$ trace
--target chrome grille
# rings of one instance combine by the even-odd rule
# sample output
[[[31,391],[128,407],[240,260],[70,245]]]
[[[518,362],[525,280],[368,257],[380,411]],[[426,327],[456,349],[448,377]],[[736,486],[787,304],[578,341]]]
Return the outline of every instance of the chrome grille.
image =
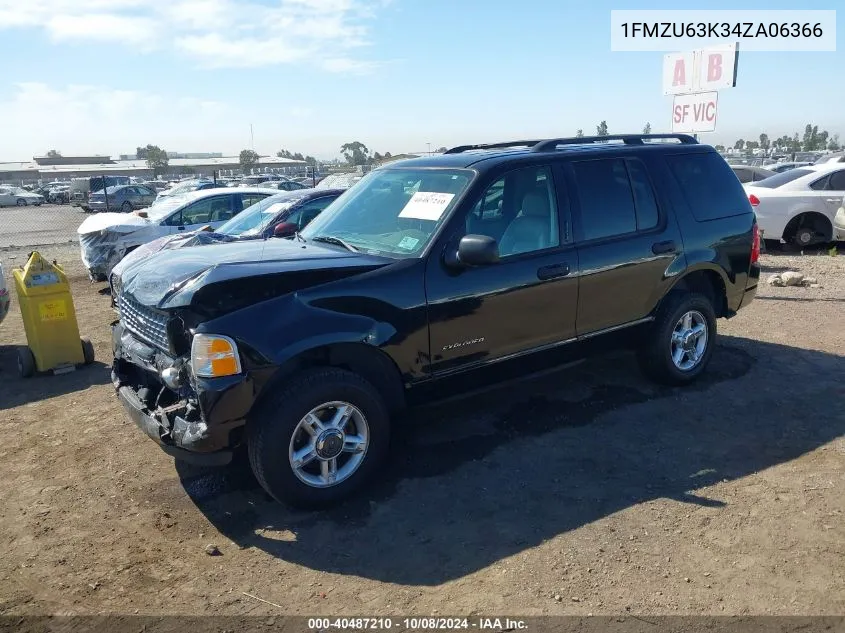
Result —
[[[168,318],[166,314],[143,305],[133,299],[123,292],[118,295],[117,306],[120,318],[124,327],[145,341],[163,350],[169,350],[169,342],[167,334],[167,324]]]

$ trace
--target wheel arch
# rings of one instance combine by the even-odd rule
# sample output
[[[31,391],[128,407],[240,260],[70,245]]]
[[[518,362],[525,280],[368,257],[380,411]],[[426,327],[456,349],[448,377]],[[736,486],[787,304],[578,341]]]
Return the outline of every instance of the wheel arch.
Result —
[[[687,272],[672,285],[669,292],[682,291],[699,293],[709,297],[717,317],[725,317],[729,312],[729,305],[727,291],[728,283],[724,272],[714,267],[700,267]]]
[[[361,376],[376,388],[384,398],[388,411],[392,414],[405,408],[406,404],[401,372],[393,360],[383,351],[368,344],[357,342],[335,342],[309,348],[298,352],[280,365],[262,388],[254,406],[258,407],[265,398],[276,390],[286,379],[300,371],[316,367],[335,367],[345,369]]]
[[[814,210],[803,210],[795,214],[788,222],[785,227],[781,238],[786,242],[791,242],[798,230],[809,226],[825,237],[825,241],[831,241],[833,234],[833,222],[824,214]]]

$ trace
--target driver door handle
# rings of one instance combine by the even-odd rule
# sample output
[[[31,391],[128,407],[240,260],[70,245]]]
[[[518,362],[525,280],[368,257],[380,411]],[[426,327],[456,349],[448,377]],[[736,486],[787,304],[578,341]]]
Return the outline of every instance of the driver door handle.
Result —
[[[570,272],[570,268],[568,263],[562,263],[540,267],[537,272],[537,275],[540,280],[546,280],[554,278],[567,276]]]
[[[652,252],[657,255],[658,254],[665,254],[677,252],[677,246],[675,242],[671,240],[654,243],[652,247]]]

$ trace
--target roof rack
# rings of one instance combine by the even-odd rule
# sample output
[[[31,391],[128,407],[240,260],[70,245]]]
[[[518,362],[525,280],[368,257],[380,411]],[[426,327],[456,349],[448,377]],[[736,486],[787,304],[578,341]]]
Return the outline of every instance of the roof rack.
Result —
[[[677,140],[682,144],[698,144],[698,142],[694,137],[684,134],[631,134],[627,135],[614,135],[579,137],[571,137],[545,140],[536,144],[532,148],[531,152],[542,152],[551,151],[560,145],[566,145],[600,143],[608,141],[621,141],[627,145],[644,145],[646,140],[657,140],[672,139]]]
[[[447,150],[444,154],[456,154],[473,150],[500,149],[512,147],[530,147],[532,152],[542,152],[551,151],[560,145],[566,145],[600,143],[611,141],[621,141],[627,145],[645,145],[644,141],[672,139],[678,141],[682,144],[697,144],[698,142],[694,137],[684,134],[631,134],[627,135],[617,135],[578,137],[570,137],[540,140],[521,140],[488,144],[481,144],[457,146]]]
[[[542,142],[542,138],[538,140],[523,140],[486,144],[467,145],[457,146],[447,150],[444,154],[457,154],[472,150],[495,149],[499,149],[511,147],[532,147],[541,142]]]

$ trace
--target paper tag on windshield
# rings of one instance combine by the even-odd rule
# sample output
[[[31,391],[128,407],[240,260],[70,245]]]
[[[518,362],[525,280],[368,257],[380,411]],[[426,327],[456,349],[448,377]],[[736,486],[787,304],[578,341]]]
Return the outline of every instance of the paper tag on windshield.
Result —
[[[398,247],[407,250],[413,250],[419,242],[421,240],[407,236],[406,236],[399,242]]]
[[[399,214],[399,217],[435,221],[439,220],[455,195],[450,193],[424,192],[417,191],[411,198]]]

